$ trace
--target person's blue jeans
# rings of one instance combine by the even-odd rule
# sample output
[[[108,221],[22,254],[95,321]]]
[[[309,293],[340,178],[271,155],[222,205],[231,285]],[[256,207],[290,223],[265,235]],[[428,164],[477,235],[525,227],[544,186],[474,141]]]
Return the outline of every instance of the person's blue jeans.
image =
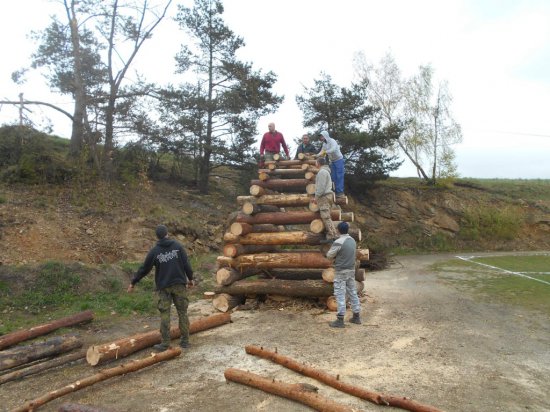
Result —
[[[331,177],[334,183],[335,187],[335,192],[337,196],[344,193],[344,158],[330,163]]]

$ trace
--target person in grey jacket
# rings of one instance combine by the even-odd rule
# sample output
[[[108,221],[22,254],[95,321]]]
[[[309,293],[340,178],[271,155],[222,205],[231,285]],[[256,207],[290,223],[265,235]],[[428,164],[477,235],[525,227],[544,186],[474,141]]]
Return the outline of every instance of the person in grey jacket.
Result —
[[[158,307],[161,319],[160,330],[162,339],[161,343],[152,347],[157,351],[164,351],[170,347],[170,309],[173,302],[177,310],[181,335],[180,346],[186,349],[189,345],[189,321],[187,313],[189,300],[186,288],[194,286],[193,272],[188,260],[187,255],[182,245],[175,240],[167,238],[167,227],[159,224],[156,229],[157,243],[148,253],[143,264],[139,267],[127,290],[129,294],[133,291],[135,285],[155,267],[155,283],[158,294]]]
[[[340,222],[337,227],[340,236],[332,245],[327,254],[327,258],[334,259],[334,263],[335,275],[333,287],[337,303],[337,319],[329,324],[331,327],[340,328],[344,328],[344,318],[346,310],[346,295],[349,297],[353,314],[349,321],[356,324],[361,324],[360,313],[361,308],[355,282],[356,241],[348,234],[349,226],[347,222]]]
[[[316,176],[315,185],[315,195],[313,202],[317,204],[319,208],[320,215],[325,227],[326,235],[327,240],[333,240],[339,238],[331,218],[331,210],[333,203],[333,199],[332,182],[329,168],[326,164],[326,159],[322,157],[318,157],[316,160],[316,164],[319,170]]]
[[[322,131],[319,135],[320,139],[323,143],[320,152],[315,156],[320,157],[328,156],[330,163],[330,167],[332,179],[334,181],[335,187],[336,197],[345,197],[344,190],[344,159],[337,141],[330,137],[328,131]]]

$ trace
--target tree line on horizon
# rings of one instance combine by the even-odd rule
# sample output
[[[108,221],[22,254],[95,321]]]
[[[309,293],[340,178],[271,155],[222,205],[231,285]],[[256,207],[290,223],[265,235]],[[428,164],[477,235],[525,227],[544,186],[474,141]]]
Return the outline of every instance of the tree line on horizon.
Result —
[[[192,8],[178,5],[175,19],[181,31],[181,47],[175,58],[174,70],[180,82],[161,85],[147,82],[143,77],[131,84],[127,75],[142,47],[166,17],[173,0],[159,0],[156,4],[146,0],[62,0],[63,13],[52,17],[48,27],[31,34],[37,45],[29,66],[14,73],[12,79],[23,84],[28,69],[41,70],[53,92],[71,97],[74,103],[72,113],[65,113],[72,123],[69,155],[74,162],[91,167],[107,178],[115,172],[115,161],[124,141],[126,146],[156,153],[148,162],[158,162],[158,155],[170,155],[175,170],[191,164],[194,185],[205,194],[209,189],[209,178],[218,167],[227,166],[248,170],[256,167],[258,155],[253,148],[259,119],[277,110],[284,98],[272,91],[278,77],[275,73],[254,68],[252,63],[239,60],[236,55],[246,42],[228,27],[223,20],[224,7],[221,0],[195,0]],[[354,65],[358,80],[345,87],[335,84],[330,76],[323,72],[295,98],[303,114],[303,126],[313,133],[326,129],[339,142],[346,161],[347,183],[361,187],[387,177],[402,164],[400,153],[414,164],[420,178],[434,185],[438,178],[456,176],[453,145],[462,139],[460,127],[454,120],[450,108],[452,100],[446,81],[434,87],[434,70],[429,66],[421,66],[418,74],[404,80],[393,57],[389,53],[376,65],[370,64],[363,54],[357,53]],[[28,101],[24,104],[43,104],[52,107],[52,103]]]

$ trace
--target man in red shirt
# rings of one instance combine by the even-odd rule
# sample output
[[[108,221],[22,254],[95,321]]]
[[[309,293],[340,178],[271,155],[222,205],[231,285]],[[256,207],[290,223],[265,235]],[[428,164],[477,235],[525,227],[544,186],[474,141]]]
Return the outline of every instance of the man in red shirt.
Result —
[[[282,133],[275,130],[275,123],[269,123],[268,126],[269,131],[263,135],[260,146],[260,161],[270,161],[274,160],[273,157],[274,154],[278,154],[282,145],[288,159],[290,159],[289,151],[283,136]]]

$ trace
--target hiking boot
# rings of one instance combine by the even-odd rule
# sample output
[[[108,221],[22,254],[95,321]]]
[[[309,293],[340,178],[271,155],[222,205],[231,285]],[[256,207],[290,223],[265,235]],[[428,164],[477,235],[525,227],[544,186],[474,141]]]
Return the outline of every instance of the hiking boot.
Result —
[[[179,345],[182,349],[186,349],[190,347],[191,346],[189,342],[182,341],[181,340]]]
[[[356,324],[360,324],[362,323],[360,317],[360,313],[353,313],[352,319],[351,317],[348,322]]]
[[[329,326],[335,328],[344,328],[345,326],[344,321],[344,317],[338,315],[336,320],[332,322],[329,323]]]
[[[153,346],[153,350],[157,352],[161,352],[165,351],[170,347],[169,344],[161,343]]]

